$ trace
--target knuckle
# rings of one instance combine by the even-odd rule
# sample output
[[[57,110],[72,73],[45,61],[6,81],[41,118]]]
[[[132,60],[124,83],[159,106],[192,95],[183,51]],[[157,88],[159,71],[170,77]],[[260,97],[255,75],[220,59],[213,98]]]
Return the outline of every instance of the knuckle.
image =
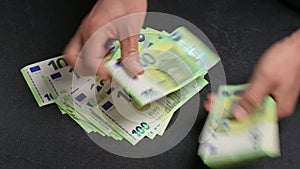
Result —
[[[257,106],[258,102],[258,99],[257,101],[256,96],[254,96],[252,89],[249,89],[244,92],[242,102],[243,100],[242,104],[245,106],[248,106],[246,105],[253,107]]]

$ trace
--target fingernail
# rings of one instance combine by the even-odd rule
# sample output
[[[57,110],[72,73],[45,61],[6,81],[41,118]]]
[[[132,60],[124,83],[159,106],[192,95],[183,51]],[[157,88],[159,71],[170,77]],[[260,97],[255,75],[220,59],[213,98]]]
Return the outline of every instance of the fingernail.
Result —
[[[132,66],[131,71],[132,71],[134,72],[132,73],[139,74],[143,71],[143,67],[142,67],[140,62],[138,62],[135,58],[132,63]]]
[[[139,75],[143,73],[143,67],[142,67],[140,62],[136,59],[139,58],[138,52],[137,54],[136,52],[134,53],[129,55],[123,63],[126,68],[130,70],[128,71],[130,71],[136,75],[136,74],[140,74]]]
[[[233,112],[233,116],[239,121],[245,120],[247,118],[248,114],[240,105],[238,105],[234,108]]]

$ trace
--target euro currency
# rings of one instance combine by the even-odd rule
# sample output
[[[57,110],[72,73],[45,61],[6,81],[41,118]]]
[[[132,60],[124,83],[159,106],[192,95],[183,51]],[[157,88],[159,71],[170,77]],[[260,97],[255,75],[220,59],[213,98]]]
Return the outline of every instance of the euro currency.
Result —
[[[83,85],[79,85],[78,87],[74,87],[67,95],[64,95],[64,99],[66,100],[70,107],[72,107],[76,110],[77,110],[79,114],[81,114],[86,117],[89,121],[108,136],[117,136],[117,135],[110,126],[104,119],[101,111],[92,111],[94,110],[96,105],[97,105],[97,101],[95,98],[95,90],[102,90],[97,87],[105,86],[104,85],[104,83],[92,80],[87,83]],[[118,141],[122,138],[118,137]],[[101,98],[97,98],[100,99],[101,101]]]
[[[159,124],[164,120],[170,116],[186,102],[193,96],[197,93],[206,85],[207,85],[207,81],[202,77],[200,77],[195,80],[182,88],[181,90],[171,93],[161,100],[156,101],[151,103],[145,107],[141,107],[136,104],[128,95],[122,88],[114,89],[113,94],[116,94],[116,98],[111,95],[105,99],[100,103],[99,107],[103,112],[112,128],[117,131],[120,135],[134,145],[140,141],[149,133]],[[119,106],[122,110],[118,110]],[[130,113],[124,114],[120,114],[128,112]]]
[[[91,125],[90,124],[88,121],[82,120],[79,119],[74,117],[75,116],[70,115],[71,118],[83,129],[88,133],[95,132],[98,130],[93,126]],[[64,109],[59,106],[58,107],[62,113],[63,114],[70,114],[69,112],[65,112],[68,111]]]
[[[142,29],[140,34],[139,43],[139,50],[143,50],[148,48],[152,46],[154,44],[158,42],[158,41],[168,37],[169,35],[168,33],[164,31],[160,32],[154,29],[147,27],[146,29]],[[160,124],[158,126],[154,128],[151,132],[147,134],[147,137],[151,139],[154,139],[155,136],[158,131],[162,131],[160,129],[162,128]],[[101,91],[100,90],[101,95],[109,94],[111,91],[111,89],[107,87],[109,86],[110,87],[109,83],[106,83],[106,87],[105,85]],[[111,59],[117,60],[120,59],[120,51],[117,51]],[[161,123],[165,125],[161,125],[163,126],[168,124],[164,124],[169,122],[168,120],[165,120]],[[170,119],[169,117],[168,119]]]
[[[96,95],[96,98],[101,98],[96,102],[100,103],[102,99],[103,98],[104,98],[110,95],[113,89],[112,89],[110,81],[106,81],[101,89]],[[161,123],[163,124],[160,124],[156,127],[151,132],[147,134],[147,137],[151,139],[154,139],[155,135],[156,137],[157,132],[161,131],[162,129],[164,132],[165,128],[164,130],[163,126],[168,124],[169,123],[168,119],[172,118],[171,117],[167,117],[169,118],[165,120]]]
[[[37,102],[40,107],[46,105],[53,103],[53,101],[49,92],[47,88],[43,83],[41,76],[46,73],[47,74],[63,68],[65,67],[69,67],[71,69],[65,61],[62,56],[58,56],[47,60],[32,64],[25,67],[21,69],[21,72],[27,83],[33,95]]]
[[[84,77],[78,77],[72,72],[68,71],[68,69],[61,69],[61,70],[51,74],[42,77],[55,102],[61,107],[68,107],[71,112],[73,117],[83,120],[89,121],[91,125],[98,129],[97,132],[102,135],[105,136],[105,135],[110,136],[110,133],[114,131],[100,118],[94,113],[90,111],[91,110],[87,107],[92,105],[91,100],[85,101],[86,95],[90,90],[92,82],[92,78],[87,77],[83,78]],[[76,96],[74,99],[65,99],[69,93],[70,93]],[[72,81],[76,81],[77,83],[73,85]],[[83,90],[85,94],[81,93]],[[81,85],[81,88],[77,87]],[[80,78],[82,80],[77,80]]]
[[[139,46],[141,46],[140,50],[146,49],[157,43],[157,42],[162,40],[168,37],[169,37],[169,33],[164,31],[160,31],[147,27],[147,28],[142,30],[140,34],[140,36],[139,43],[143,43]],[[119,56],[116,52],[115,56]]]
[[[69,114],[72,119],[78,122],[78,124],[84,128],[82,124],[79,123],[83,119],[79,120],[77,116],[79,116],[73,108],[66,104],[65,100],[59,96],[65,94],[68,90],[66,85],[66,90],[62,90],[63,93],[57,93],[57,90],[49,88],[49,86],[45,85],[42,78],[43,75],[45,79],[45,74],[59,75],[60,72],[56,72],[65,68],[65,70],[69,69],[69,72],[72,73],[72,70],[67,64],[63,58],[63,56],[59,56],[54,58],[53,58],[40,62],[26,66],[21,71],[37,102],[39,106],[43,106],[52,103],[56,100],[56,103],[63,114]],[[116,40],[113,44],[111,51],[113,52],[117,51],[119,47],[119,43]],[[70,81],[70,73],[67,79],[64,76],[64,80]],[[148,40],[143,38],[140,43]],[[111,58],[109,55],[105,58]],[[150,31],[154,33],[154,29]],[[102,99],[107,95],[103,95]],[[53,96],[56,98],[53,100]],[[88,133],[91,130],[87,130]],[[150,38],[152,35],[147,37]],[[146,30],[142,30],[142,32],[144,31]],[[53,93],[51,96],[51,92]],[[158,31],[155,32],[158,33]]]
[[[279,136],[277,118],[276,105],[273,99],[269,96],[265,98],[262,104],[262,107],[258,108],[251,113],[247,119],[241,122],[234,119],[232,115],[232,111],[237,104],[240,98],[240,94],[246,89],[248,85],[235,85],[231,86],[222,86],[219,88],[217,97],[214,102],[212,109],[208,116],[207,120],[201,134],[198,154],[206,164],[212,168],[219,168],[230,167],[264,157],[276,157],[280,155],[279,140]]]
[[[64,114],[66,113],[69,114],[72,118],[79,119],[84,121],[87,120],[79,116],[75,113],[73,108],[68,106],[66,102],[63,99],[59,100],[61,95],[65,94],[66,93],[70,90],[71,90],[73,73],[67,68],[63,68],[65,69],[62,69],[55,71],[48,75],[42,75],[41,79],[43,80],[44,84],[47,88],[54,102],[59,106],[60,110],[65,110],[61,112]]]
[[[145,29],[141,29],[141,31],[139,37],[138,43],[139,51],[146,49],[150,47],[154,44],[163,39],[168,37],[169,35],[168,33],[164,31],[162,32],[156,30],[148,27]],[[113,48],[114,54],[112,55],[110,60],[117,60],[121,58],[121,50],[119,50],[119,44],[118,42],[114,42],[112,46],[113,46]]]
[[[209,83],[203,78],[207,71],[204,67],[199,67],[197,61],[188,49],[184,45],[180,46],[179,43],[186,43],[186,39],[175,38],[165,31],[158,31],[151,28],[141,29],[141,32],[138,44],[141,55],[141,60],[145,70],[145,76],[149,82],[156,82],[160,81],[163,90],[168,91],[159,97],[146,104],[140,104],[139,100],[133,99],[135,97],[125,89],[122,84],[112,85],[111,81],[105,81],[95,76],[90,76],[84,77],[77,75],[61,56],[26,66],[21,71],[39,106],[43,106],[54,102],[58,107],[62,114],[70,116],[76,123],[88,133],[95,132],[103,136],[110,137],[116,140],[120,140],[124,139],[135,145],[145,137],[154,139],[157,134],[162,135],[166,129],[174,113],[178,109],[193,96],[199,92],[202,88]],[[114,41],[111,46],[109,54],[103,59],[108,63],[116,63],[119,67],[121,54],[119,41]],[[178,29],[184,38],[194,35],[180,31],[187,31],[182,29]],[[209,63],[213,65],[219,59],[210,59]],[[151,57],[158,60],[155,64],[151,63]],[[167,77],[172,74],[172,78]],[[163,73],[167,72],[168,76]],[[120,80],[116,79],[117,83]],[[140,90],[136,88],[133,90]]]
[[[164,121],[160,126],[157,133],[158,135],[162,136],[166,130],[168,126],[168,125],[170,122],[172,118],[172,116],[171,116],[166,119]]]
[[[161,122],[161,124],[159,124],[156,128],[155,126],[154,130],[147,134],[147,137],[151,139],[154,139],[157,134],[161,136],[162,136],[166,129],[169,123],[172,118],[173,115],[170,116],[166,118],[166,119]]]
[[[152,45],[165,38],[168,38],[169,35],[170,34],[165,31],[163,31],[161,32],[151,28],[147,27],[146,29],[142,29],[140,34],[139,43],[139,50],[143,50],[148,48],[152,46]],[[148,138],[153,139],[158,131],[162,131],[159,129],[163,128],[159,126],[167,125],[168,121],[166,120],[164,120],[161,125],[160,124],[156,127],[148,134],[147,135]],[[110,84],[108,81],[104,87],[103,88],[99,93],[101,96],[107,96],[111,91]],[[120,59],[121,55],[119,50],[116,51],[116,52],[111,59],[113,60],[117,60]],[[118,47],[118,43],[117,45],[115,43],[115,47],[116,46]],[[117,48],[113,47],[116,49],[117,49]]]
[[[217,63],[219,61],[219,57],[213,52],[202,42],[186,29],[184,28],[177,28],[169,37],[162,40],[148,48],[141,51],[140,60],[145,71],[144,75],[140,75],[135,78],[122,65],[118,60],[110,60],[105,64],[108,71],[113,75],[114,79],[120,83],[125,89],[136,101],[141,106],[142,106],[159,99],[179,89],[198,77],[205,74],[207,70]],[[189,39],[193,40],[193,44],[188,43]],[[194,46],[196,45],[203,45],[201,46]],[[114,54],[118,56],[118,53]]]

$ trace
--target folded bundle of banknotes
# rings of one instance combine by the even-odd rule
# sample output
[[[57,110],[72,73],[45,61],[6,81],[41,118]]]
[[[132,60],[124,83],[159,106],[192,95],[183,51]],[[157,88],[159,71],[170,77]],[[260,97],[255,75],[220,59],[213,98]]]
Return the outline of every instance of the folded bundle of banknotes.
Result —
[[[206,72],[219,61],[219,57],[197,37],[184,27],[179,27],[170,34],[164,31],[159,31],[149,28],[142,29],[139,38],[140,61],[145,70],[143,75],[133,78],[119,60],[121,56],[119,42],[114,42],[111,47],[105,62],[106,69],[113,75],[113,81],[105,81],[96,76],[80,76],[67,64],[62,56],[57,57],[47,60],[26,66],[21,71],[35,98],[39,106],[44,106],[51,103],[56,103],[63,114],[67,114],[87,132],[96,132],[104,136],[110,137],[116,140],[120,140],[124,139],[134,145],[140,141],[145,137],[152,139],[157,135],[162,135],[166,129],[175,111],[196,94],[208,83],[204,78]]]
[[[241,122],[239,122],[233,118],[232,111],[237,104],[240,98],[240,94],[247,88],[248,84],[244,85],[234,85],[220,86],[209,115],[206,122],[199,139],[200,146],[199,144],[198,154],[209,167],[214,168],[230,168],[247,163],[253,160],[265,157],[276,157],[280,155],[279,136],[276,105],[273,99],[269,96],[265,98],[261,106],[249,114],[248,118]]]

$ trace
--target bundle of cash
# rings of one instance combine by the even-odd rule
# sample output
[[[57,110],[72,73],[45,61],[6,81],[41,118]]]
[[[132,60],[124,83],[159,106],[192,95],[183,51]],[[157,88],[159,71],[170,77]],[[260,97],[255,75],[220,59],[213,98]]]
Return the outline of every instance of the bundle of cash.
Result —
[[[26,66],[21,71],[39,106],[44,106],[52,103],[56,103],[63,114],[67,114],[87,132],[95,132],[108,137],[118,140],[124,139],[134,145],[140,141],[145,137],[152,139],[157,135],[163,135],[173,115],[179,108],[209,83],[203,78],[208,70],[219,61],[218,56],[211,51],[205,44],[186,29],[180,27],[170,34],[164,31],[158,31],[150,28],[146,28],[141,30],[139,41],[140,58],[142,65],[145,69],[145,73],[137,78],[133,78],[128,75],[119,61],[121,55],[119,42],[114,42],[111,47],[109,55],[106,58],[107,61],[106,66],[113,76],[116,82],[103,80],[96,76],[80,76],[74,72],[72,68],[67,64],[62,56],[57,57],[47,60]],[[145,97],[139,97],[140,92],[145,92],[148,88],[143,91],[135,85],[128,87],[127,83],[134,81],[135,84],[135,79],[138,79],[136,83],[142,86],[147,86],[151,85],[153,92]],[[164,91],[156,94],[156,90]],[[115,73],[116,70],[121,73]]]
[[[171,33],[170,37],[161,37],[162,40],[155,41],[152,46],[141,51],[141,61],[142,65],[146,71],[144,75],[134,79],[131,74],[128,74],[126,68],[122,67],[117,59],[121,56],[117,53],[115,58],[107,62],[106,67],[107,69],[121,85],[137,102],[141,106],[145,105],[161,98],[183,87],[197,78],[197,77],[205,75],[210,68],[218,62],[219,58],[213,51],[184,27],[180,27]]]
[[[212,168],[226,168],[238,165],[257,159],[265,157],[276,157],[280,155],[278,125],[276,107],[274,100],[269,96],[264,99],[261,107],[253,111],[246,120],[240,122],[234,119],[232,115],[232,111],[235,107],[240,98],[239,95],[247,88],[248,84],[243,85],[229,85],[220,86],[212,108],[209,114],[206,122],[199,139],[199,147],[198,154],[206,164]]]

